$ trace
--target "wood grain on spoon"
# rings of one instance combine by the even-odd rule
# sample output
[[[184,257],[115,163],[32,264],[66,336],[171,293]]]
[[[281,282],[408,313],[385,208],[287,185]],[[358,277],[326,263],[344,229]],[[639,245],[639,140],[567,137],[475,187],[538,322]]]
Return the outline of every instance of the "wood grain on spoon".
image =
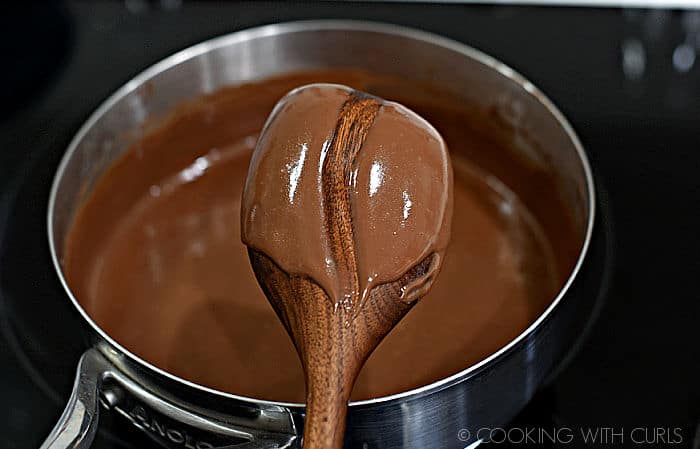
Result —
[[[295,343],[306,375],[307,403],[303,448],[308,449],[342,448],[348,398],[361,367],[376,346],[432,284],[441,265],[449,236],[452,174],[447,151],[440,136],[427,122],[401,106],[337,85],[313,85],[289,93],[274,110],[263,131],[252,160],[243,197],[242,238],[248,246],[252,267],[267,297]]]

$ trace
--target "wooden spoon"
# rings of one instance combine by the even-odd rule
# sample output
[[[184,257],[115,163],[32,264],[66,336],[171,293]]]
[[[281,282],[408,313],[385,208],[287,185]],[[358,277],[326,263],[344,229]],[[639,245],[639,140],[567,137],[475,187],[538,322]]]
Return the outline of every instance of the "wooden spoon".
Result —
[[[372,290],[349,326],[345,324],[349,317],[344,313],[337,313],[324,292],[315,282],[304,276],[286,274],[270,259],[257,251],[248,249],[252,265],[265,294],[290,334],[300,355],[306,378],[306,414],[303,445],[303,449],[342,449],[347,405],[356,377],[367,358],[385,336],[415,303],[408,304],[399,300],[403,286],[424,276],[430,269],[431,257],[410,270],[399,281],[378,286]]]
[[[356,378],[365,361],[385,336],[429,289],[440,268],[448,232],[451,207],[451,169],[442,172],[448,179],[436,179],[437,184],[447,186],[442,198],[446,204],[434,205],[436,211],[446,211],[432,231],[436,233],[433,247],[428,248],[412,266],[390,267],[390,270],[404,270],[388,282],[374,285],[362,283],[359,266],[362,262],[353,220],[353,195],[358,195],[351,182],[358,155],[380,109],[384,103],[378,98],[351,91],[341,109],[325,154],[321,159],[320,184],[321,232],[329,258],[333,259],[334,277],[344,294],[333,298],[332,289],[323,287],[310,273],[286,271],[272,253],[280,249],[270,242],[273,236],[251,237],[255,230],[250,220],[259,220],[255,204],[271,200],[263,195],[255,201],[252,193],[244,193],[243,240],[247,244],[253,270],[266,296],[294,341],[305,372],[307,400],[303,445],[304,449],[342,449],[348,401]],[[288,142],[288,136],[265,136],[266,132],[279,128],[270,125],[271,121],[285,119],[274,112],[258,142]],[[247,184],[255,182],[257,164],[255,154]],[[272,165],[265,169],[285,174],[285,169]],[[439,157],[448,158],[446,148],[441,148]],[[279,226],[294,226],[285,220],[280,220]],[[413,118],[398,114],[399,120],[409,120]],[[286,193],[286,188],[269,191]],[[407,126],[427,126],[424,122]],[[302,227],[298,233],[309,231]],[[424,233],[426,229],[415,229]],[[255,188],[247,185],[246,190]]]

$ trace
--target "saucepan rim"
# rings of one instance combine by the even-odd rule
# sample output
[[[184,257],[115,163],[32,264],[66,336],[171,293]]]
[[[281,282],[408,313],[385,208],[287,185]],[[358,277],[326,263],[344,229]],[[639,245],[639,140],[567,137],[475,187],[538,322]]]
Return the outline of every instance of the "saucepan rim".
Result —
[[[372,32],[402,37],[455,51],[495,71],[514,82],[541,103],[556,120],[573,144],[585,177],[588,213],[583,244],[575,264],[566,281],[548,307],[521,333],[498,350],[476,363],[454,374],[423,386],[387,396],[350,402],[349,406],[365,406],[420,396],[441,390],[468,378],[517,346],[532,334],[552,314],[568,291],[579,272],[588,252],[592,236],[595,214],[595,190],[591,168],[584,150],[574,130],[558,108],[536,87],[516,71],[488,55],[467,45],[432,33],[398,25],[375,22],[348,20],[305,20],[264,25],[238,31],[208,40],[180,51],[149,67],[134,77],[102,102],[81,127],[70,142],[55,174],[50,193],[47,215],[49,247],[53,264],[63,288],[82,317],[97,334],[130,361],[145,369],[197,390],[224,398],[270,406],[303,407],[305,404],[263,400],[222,391],[193,382],[175,375],[148,362],[121,345],[97,325],[77,300],[66,281],[56,250],[53,223],[58,188],[73,154],[90,129],[120,100],[160,73],[190,59],[222,47],[269,36],[282,35],[298,32],[325,31]]]

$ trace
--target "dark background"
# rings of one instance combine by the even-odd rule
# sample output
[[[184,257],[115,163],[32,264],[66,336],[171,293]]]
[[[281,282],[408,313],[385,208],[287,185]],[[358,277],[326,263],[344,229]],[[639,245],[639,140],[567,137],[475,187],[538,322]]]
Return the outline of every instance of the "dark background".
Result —
[[[519,71],[541,88],[568,116],[590,155],[596,175],[605,192],[606,223],[615,233],[609,261],[610,287],[602,312],[575,358],[512,425],[659,427],[682,428],[683,442],[675,445],[651,444],[645,447],[699,447],[700,406],[700,296],[697,291],[700,218],[700,60],[692,59],[700,50],[700,11],[639,10],[409,4],[310,2],[181,3],[174,1],[12,3],[0,7],[0,48],[4,57],[0,78],[0,296],[3,332],[0,336],[0,448],[37,447],[61,411],[74,372],[40,372],[31,360],[58,356],[74,367],[83,342],[58,333],[53,347],[18,346],[26,325],[12,321],[11,306],[41,293],[49,301],[62,301],[48,262],[44,220],[49,184],[54,170],[72,135],[95,107],[113,91],[143,69],[178,50],[208,38],[255,25],[304,18],[355,18],[397,23],[445,35],[489,53]],[[36,319],[50,327],[75,325],[75,315],[66,307],[46,303],[55,313],[43,313],[39,302]],[[107,417],[104,428],[142,448],[149,444],[117,420]],[[102,432],[95,447],[131,447]]]

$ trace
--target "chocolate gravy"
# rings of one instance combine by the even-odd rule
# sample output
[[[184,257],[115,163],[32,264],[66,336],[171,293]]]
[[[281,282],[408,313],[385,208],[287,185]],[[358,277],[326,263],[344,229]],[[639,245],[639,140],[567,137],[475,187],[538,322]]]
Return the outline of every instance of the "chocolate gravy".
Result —
[[[242,223],[242,240],[248,246],[268,256],[287,273],[308,276],[322,287],[336,306],[353,315],[373,287],[398,279],[428,256],[433,257],[429,272],[419,280],[403,287],[400,300],[411,303],[428,290],[441,265],[450,235],[452,192],[452,171],[446,146],[441,136],[430,124],[406,107],[335,84],[313,84],[291,91],[277,104],[266,124],[253,155],[243,196]]]
[[[509,137],[486,111],[475,110],[442,91],[413,82],[356,71],[336,70],[304,73],[221,90],[180,107],[155,125],[107,171],[77,214],[68,237],[63,267],[71,290],[96,323],[128,349],[157,366],[195,382],[229,392],[263,399],[301,402],[304,398],[304,378],[298,357],[284,329],[257,284],[239,236],[242,191],[257,136],[276,102],[293,87],[316,82],[341,83],[406,105],[430,121],[443,136],[451,152],[454,171],[454,207],[450,245],[439,277],[425,301],[420,302],[392,331],[367,361],[353,389],[353,400],[400,392],[454,374],[499,349],[529,325],[548,306],[573,266],[580,240],[569,220],[567,209],[556,194],[558,182],[543,169],[527,163],[512,150]]]

